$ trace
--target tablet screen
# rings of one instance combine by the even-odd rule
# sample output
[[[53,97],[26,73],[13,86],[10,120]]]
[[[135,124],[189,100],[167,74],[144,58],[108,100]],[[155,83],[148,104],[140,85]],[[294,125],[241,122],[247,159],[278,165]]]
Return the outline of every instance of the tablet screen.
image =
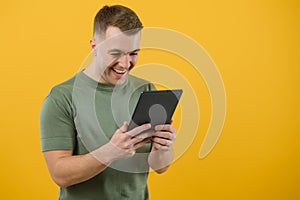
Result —
[[[148,91],[142,92],[140,96],[134,111],[131,121],[130,121],[128,130],[131,130],[136,127],[146,123],[151,123],[151,127],[153,130],[156,125],[165,124],[170,124],[173,114],[176,108],[183,91],[180,89],[176,90],[166,90]]]

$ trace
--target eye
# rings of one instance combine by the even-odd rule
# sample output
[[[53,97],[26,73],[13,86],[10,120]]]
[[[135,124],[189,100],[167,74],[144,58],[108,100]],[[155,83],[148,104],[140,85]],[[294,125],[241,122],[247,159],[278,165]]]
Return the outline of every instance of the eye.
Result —
[[[111,52],[110,55],[116,57],[120,57],[121,55],[121,53],[119,52]]]
[[[132,52],[128,55],[133,56],[137,56],[138,54],[138,52]]]

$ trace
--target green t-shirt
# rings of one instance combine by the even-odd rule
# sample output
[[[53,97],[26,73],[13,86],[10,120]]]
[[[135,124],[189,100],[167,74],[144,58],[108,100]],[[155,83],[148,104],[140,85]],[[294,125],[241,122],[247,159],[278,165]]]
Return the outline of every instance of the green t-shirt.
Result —
[[[72,78],[52,88],[44,101],[41,111],[40,122],[42,151],[59,150],[73,150],[73,155],[82,155],[94,150],[107,143],[115,131],[122,125],[124,121],[129,121],[139,96],[142,91],[154,90],[156,88],[152,84],[142,79],[129,75],[126,81],[121,85],[116,86],[100,83],[90,78],[81,71]],[[138,149],[136,155],[131,158],[113,162],[109,167],[94,177],[84,182],[65,188],[60,188],[59,199],[64,200],[104,200],[109,199],[118,200],[122,199],[139,200],[148,199],[147,179],[149,166],[148,167],[147,157],[151,147],[149,142],[142,147]]]

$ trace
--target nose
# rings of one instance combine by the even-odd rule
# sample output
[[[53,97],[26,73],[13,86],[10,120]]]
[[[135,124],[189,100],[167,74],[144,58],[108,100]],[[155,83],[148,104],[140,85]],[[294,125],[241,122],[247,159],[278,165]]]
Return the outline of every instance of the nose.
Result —
[[[130,57],[129,53],[125,53],[127,54],[124,54],[120,57],[118,61],[119,61],[119,65],[122,67],[126,68],[127,70],[130,66],[132,61],[131,55]]]

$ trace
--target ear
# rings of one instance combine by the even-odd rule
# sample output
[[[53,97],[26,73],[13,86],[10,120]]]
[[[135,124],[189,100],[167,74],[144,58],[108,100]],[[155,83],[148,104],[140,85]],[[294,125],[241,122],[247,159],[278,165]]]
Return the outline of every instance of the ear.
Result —
[[[96,42],[94,38],[92,39],[90,39],[90,47],[94,56],[96,56],[97,52],[96,51]]]

